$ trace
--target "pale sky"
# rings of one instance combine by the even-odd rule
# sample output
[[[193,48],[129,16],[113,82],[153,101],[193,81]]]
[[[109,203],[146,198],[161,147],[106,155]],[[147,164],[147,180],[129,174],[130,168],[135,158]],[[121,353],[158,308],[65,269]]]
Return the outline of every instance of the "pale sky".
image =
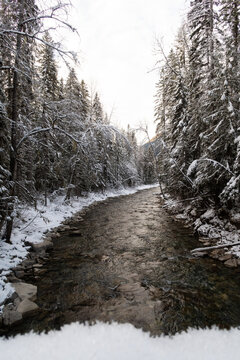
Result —
[[[151,72],[157,60],[154,49],[155,37],[162,38],[166,53],[173,42],[184,16],[189,0],[71,0],[74,8],[70,10],[69,20],[78,30],[81,38],[73,37],[68,32],[68,47],[79,53],[80,66],[78,70],[79,80],[84,79],[87,83],[98,91],[105,109],[110,114],[113,108],[112,121],[125,129],[129,123],[132,128],[137,127],[140,122],[147,122],[151,137],[155,133],[154,116],[154,104],[155,84],[158,79],[158,71]]]

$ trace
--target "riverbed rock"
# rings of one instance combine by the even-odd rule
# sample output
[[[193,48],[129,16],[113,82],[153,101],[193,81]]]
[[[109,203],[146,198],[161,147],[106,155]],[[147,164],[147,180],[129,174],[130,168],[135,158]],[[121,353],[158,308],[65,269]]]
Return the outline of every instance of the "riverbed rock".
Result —
[[[47,236],[43,238],[43,241],[50,241],[51,243],[52,239],[52,238],[50,234],[47,234]]]
[[[190,211],[190,215],[194,217],[197,217],[197,209],[195,208]]]
[[[214,259],[220,259],[218,258],[224,255],[224,250],[222,249],[216,249],[210,252],[212,253],[209,253],[209,256]]]
[[[199,237],[199,239],[198,240],[203,243],[207,242],[208,240],[209,242],[209,238],[207,237]]]
[[[36,268],[32,269],[34,270],[34,275],[41,275],[45,273],[46,273],[47,270],[42,268]],[[37,276],[34,277],[37,278]]]
[[[230,254],[225,254],[219,257],[220,262],[221,261],[226,261],[232,258],[232,255]]]
[[[35,260],[31,259],[25,259],[21,264],[21,266],[17,268],[17,267],[14,269],[18,270],[22,270],[24,268],[31,268],[32,266],[35,262]]]
[[[75,231],[71,231],[71,233],[69,235],[73,237],[75,236],[78,237],[76,236],[81,236],[82,235],[82,231],[80,230],[73,230]]]
[[[216,214],[214,209],[210,208],[211,209],[208,209],[205,213],[200,216],[200,219],[205,221],[208,220],[212,219],[214,218]]]
[[[13,300],[14,310],[16,310],[16,309],[21,302],[22,301],[16,294],[16,298]]]
[[[44,240],[43,242],[36,244],[32,244],[32,247],[34,251],[38,253],[47,251],[52,249],[53,248],[53,244],[52,242],[48,240]]]
[[[55,233],[51,233],[50,236],[52,239],[55,239],[60,237],[60,234],[57,232],[53,232]]]
[[[209,220],[209,223],[214,226],[214,227],[219,228],[221,229],[224,225],[223,226],[223,221],[221,220],[216,216],[215,217]]]
[[[238,265],[238,260],[233,258],[234,259],[230,259],[224,262],[224,265],[231,268],[236,268]]]
[[[195,257],[204,257],[208,255],[207,251],[200,251],[198,252],[194,252],[193,255]]]
[[[38,264],[34,264],[33,267],[34,268],[42,268],[43,266],[43,264],[42,264],[36,263]]]
[[[33,301],[35,301],[37,297],[37,287],[31,284],[20,282],[21,283],[16,283],[12,284],[13,287],[18,296],[21,300],[27,299]]]
[[[230,217],[230,220],[232,223],[240,226],[240,213],[232,213]]]
[[[232,232],[236,231],[237,229],[237,227],[233,224],[232,224],[229,222],[227,222],[224,227],[225,229],[226,230]]]
[[[60,225],[62,226],[58,227],[58,232],[63,232],[67,231],[71,229],[69,225]]]
[[[22,320],[22,314],[15,310],[14,310],[9,306],[5,306],[3,312],[3,322],[5,326],[11,326],[18,323]]]
[[[25,275],[25,272],[23,271],[15,271],[15,274],[18,279],[22,279]]]
[[[29,299],[24,299],[18,306],[16,311],[22,315],[22,317],[26,317],[33,314],[34,313],[39,309],[38,305],[32,301],[28,300]]]
[[[21,282],[20,278],[16,277],[13,273],[11,273],[7,276],[8,282],[12,283],[16,283]]]

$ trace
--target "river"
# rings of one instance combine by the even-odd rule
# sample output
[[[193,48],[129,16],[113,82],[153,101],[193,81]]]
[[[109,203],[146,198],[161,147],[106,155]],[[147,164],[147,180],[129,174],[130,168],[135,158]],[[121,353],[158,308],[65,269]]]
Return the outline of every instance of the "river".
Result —
[[[45,264],[43,273],[35,283],[38,288],[37,302],[40,308],[38,313],[13,329],[8,335],[31,331],[45,331],[59,328],[63,325],[75,321],[94,323],[96,320],[107,321],[127,322],[154,335],[165,334],[173,334],[191,327],[203,327],[215,325],[224,328],[240,325],[240,269],[228,269],[219,261],[208,258],[195,258],[190,254],[190,250],[200,245],[192,235],[191,231],[172,219],[170,215],[162,208],[158,188],[153,188],[136,193],[132,195],[109,199],[91,206],[83,212],[81,221],[72,221],[71,226],[74,230],[65,231],[60,238],[54,240],[54,248]]]

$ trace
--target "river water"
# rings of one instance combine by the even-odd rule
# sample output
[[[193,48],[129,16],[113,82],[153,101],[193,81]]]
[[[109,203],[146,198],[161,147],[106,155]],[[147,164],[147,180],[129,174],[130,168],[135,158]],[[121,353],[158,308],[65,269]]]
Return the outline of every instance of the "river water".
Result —
[[[93,323],[97,320],[106,321],[128,322],[153,334],[171,334],[192,327],[203,327],[215,325],[224,328],[240,325],[240,269],[229,269],[217,260],[206,258],[194,258],[189,251],[200,244],[191,234],[190,230],[175,222],[161,206],[158,188],[153,188],[128,196],[113,198],[95,205],[84,211],[81,221],[72,221],[71,226],[75,229],[64,232],[59,239],[54,240],[54,247],[49,259],[44,266],[44,273],[36,282],[38,289],[38,297],[37,302],[41,309],[33,318],[29,318],[12,332],[43,331],[60,328],[64,324],[76,321]]]

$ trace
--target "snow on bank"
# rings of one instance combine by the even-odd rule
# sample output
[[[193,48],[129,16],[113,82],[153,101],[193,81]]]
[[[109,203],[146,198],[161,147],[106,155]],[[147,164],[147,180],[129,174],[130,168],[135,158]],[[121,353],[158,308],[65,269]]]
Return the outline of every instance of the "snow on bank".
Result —
[[[124,195],[129,195],[141,190],[157,187],[159,185],[155,184],[153,185],[142,185],[132,188],[113,189],[106,191],[103,193],[89,193],[86,197],[72,198],[70,203],[66,203],[64,200],[65,196],[58,196],[52,201],[50,201],[48,207],[41,206],[41,209],[37,211],[32,207],[28,207],[20,208],[20,216],[15,221],[12,236],[12,244],[8,244],[4,242],[0,242],[0,306],[6,298],[11,296],[13,290],[10,284],[6,282],[6,275],[9,274],[10,270],[19,264],[27,256],[29,248],[25,245],[25,241],[32,243],[37,243],[41,241],[44,234],[49,230],[61,224],[65,219],[70,217],[75,213],[90,205],[95,202],[105,201],[108,198]]]
[[[108,360],[112,359],[117,360],[192,360],[238,360],[240,356],[240,351],[239,347],[240,339],[240,330],[234,329],[229,331],[213,329],[209,330],[190,330],[186,333],[178,334],[171,338],[167,336],[152,338],[148,334],[136,329],[131,324],[118,324],[114,323],[110,325],[101,323],[91,326],[74,323],[73,324],[64,326],[60,331],[52,331],[47,334],[43,334],[37,335],[32,333],[8,339],[0,339],[1,358],[8,360],[40,360],[44,359],[53,360],[64,360],[68,359],[75,360]]]
[[[179,201],[171,198],[169,194],[167,196],[168,198],[165,202],[165,206],[168,210],[174,214],[176,219],[182,220],[187,223],[191,225],[198,233],[200,237],[211,240],[212,239],[216,242],[212,245],[230,245],[240,241],[240,231],[234,223],[240,224],[240,213],[233,213],[231,216],[231,223],[226,219],[220,219],[217,215],[216,209],[210,208],[200,215],[197,215],[197,210],[190,205],[186,205],[184,201]],[[230,248],[226,249],[226,253],[234,256],[235,257],[240,258],[240,246],[238,245]]]

